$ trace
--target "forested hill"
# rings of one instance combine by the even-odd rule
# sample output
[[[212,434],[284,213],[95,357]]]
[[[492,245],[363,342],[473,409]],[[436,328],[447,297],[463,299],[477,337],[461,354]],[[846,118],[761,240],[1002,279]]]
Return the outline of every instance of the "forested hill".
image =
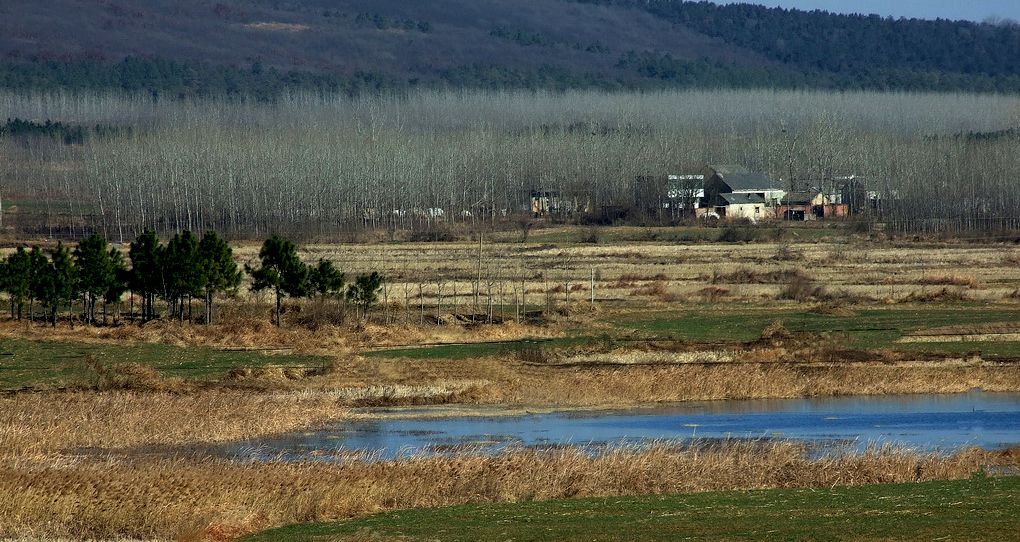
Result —
[[[671,0],[70,0],[8,0],[0,3],[0,87],[18,89],[110,89],[143,90],[166,96],[235,94],[269,98],[288,88],[350,93],[421,86],[464,88],[583,88],[746,87],[997,91],[1020,92],[1020,28],[1013,24],[909,20],[776,9],[744,4],[729,5]]]

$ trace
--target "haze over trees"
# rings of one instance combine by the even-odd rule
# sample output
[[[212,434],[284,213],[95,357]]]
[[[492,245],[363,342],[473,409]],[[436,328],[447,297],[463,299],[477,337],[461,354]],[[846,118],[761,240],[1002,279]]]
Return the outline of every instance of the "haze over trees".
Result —
[[[264,238],[272,232],[303,240],[371,229],[412,232],[411,238],[440,240],[444,223],[517,223],[529,209],[531,190],[554,191],[576,201],[585,221],[659,223],[637,195],[656,191],[641,181],[696,170],[705,164],[734,164],[769,173],[791,189],[853,176],[861,189],[883,196],[882,218],[897,229],[992,229],[1017,226],[1020,112],[1020,30],[1015,25],[885,19],[758,7],[658,0],[537,0],[526,5],[510,0],[411,2],[392,0],[197,3],[177,6],[146,0],[125,8],[82,4],[70,31],[65,0],[0,6],[0,111],[0,199],[0,226],[12,232],[80,240],[94,233],[125,244],[148,229],[169,239],[180,232],[214,230],[230,238]],[[191,280],[152,292],[144,275],[155,273],[152,240],[132,251],[132,287],[147,314],[156,296],[182,308],[180,300],[209,294]],[[26,52],[17,36],[29,32],[44,46]],[[898,92],[917,89],[989,91],[984,94]],[[279,43],[257,59],[244,48]],[[215,48],[210,36],[241,46]],[[192,238],[173,247],[192,252]],[[187,42],[188,50],[159,45]]]
[[[1020,168],[1016,127],[1020,122],[1020,99],[1012,96],[929,94],[745,91],[675,91],[637,94],[581,91],[566,93],[490,92],[455,93],[434,92],[354,98],[296,95],[270,105],[219,100],[157,102],[138,96],[0,93],[0,107],[21,118],[56,118],[66,125],[108,125],[132,128],[70,145],[54,139],[0,137],[0,221],[15,232],[81,239],[96,231],[116,242],[128,243],[148,228],[170,238],[177,232],[215,230],[228,237],[263,238],[272,231],[297,239],[334,236],[371,228],[430,232],[443,223],[512,222],[529,207],[530,190],[550,189],[577,196],[596,216],[604,209],[634,210],[641,178],[693,171],[705,164],[736,164],[770,173],[788,187],[855,174],[867,189],[886,194],[885,220],[918,228],[999,226],[1017,218],[1020,187],[1014,181]],[[130,252],[144,270],[152,259],[151,245]],[[133,285],[148,306],[156,293]],[[640,212],[628,219],[641,222]]]

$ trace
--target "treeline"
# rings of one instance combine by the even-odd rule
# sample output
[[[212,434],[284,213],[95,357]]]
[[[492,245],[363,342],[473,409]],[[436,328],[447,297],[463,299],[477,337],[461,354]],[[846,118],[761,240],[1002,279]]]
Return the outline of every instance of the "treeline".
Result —
[[[155,98],[233,97],[254,99],[260,101],[273,101],[285,92],[312,92],[322,94],[343,94],[352,96],[367,92],[377,92],[408,87],[408,82],[369,72],[357,72],[349,76],[293,70],[283,71],[254,62],[249,68],[193,62],[180,62],[168,59],[129,57],[115,64],[89,60],[67,62],[52,60],[28,62],[0,62],[0,88],[23,91],[50,91],[58,89],[76,91],[113,90],[125,92],[144,92]]]
[[[160,102],[117,96],[0,96],[5,108],[24,118],[45,115],[89,123],[123,116],[119,122],[138,126],[130,137],[96,138],[85,145],[25,149],[1,140],[2,225],[14,234],[80,239],[96,231],[124,244],[147,227],[163,233],[213,230],[231,238],[262,239],[269,231],[297,239],[355,239],[366,229],[403,238],[441,239],[452,222],[513,224],[532,209],[532,191],[559,193],[559,208],[571,215],[656,224],[672,218],[658,202],[667,190],[645,180],[698,172],[706,164],[734,164],[770,174],[783,189],[825,183],[828,191],[837,178],[853,178],[862,191],[881,193],[888,220],[979,225],[1020,218],[1020,189],[1014,180],[1020,168],[1015,139],[956,137],[952,134],[993,133],[1020,125],[1008,112],[1020,110],[1020,99],[1006,96],[732,91],[611,94],[592,92],[546,93],[419,93],[399,98],[329,99],[297,97],[257,106],[230,101]]]
[[[255,12],[244,0],[218,2],[211,11],[199,4],[180,8],[150,0],[137,2],[137,13],[112,18],[97,5],[81,11],[81,29],[73,37],[57,35],[46,18],[59,17],[59,8],[25,8],[17,14],[38,43],[24,50],[15,40],[0,48],[0,86],[5,89],[144,92],[158,98],[240,97],[272,102],[284,93],[304,92],[351,95],[401,92],[417,88],[490,89],[530,89],[787,88],[1020,92],[1020,26],[1013,24],[983,24],[960,21],[909,20],[780,9],[752,5],[668,0],[573,0],[608,7],[565,6],[561,0],[542,0],[523,12],[513,2],[456,0],[438,3],[392,2],[364,12],[298,2],[263,2]],[[173,31],[158,37],[144,31],[145,25],[174,20]],[[169,39],[189,47],[151,49],[151,42]],[[268,39],[282,28],[290,28],[285,40]],[[107,24],[125,27],[111,36]],[[471,14],[480,9],[490,15],[481,19]],[[265,22],[291,20],[281,28]],[[62,0],[72,10],[75,2]]]
[[[583,44],[579,42],[572,42],[553,38],[541,33],[499,25],[495,27],[489,32],[490,36],[510,41],[525,47],[535,46],[546,47],[565,47],[592,53],[607,54],[611,52],[609,48],[597,41],[587,44]]]
[[[431,22],[412,19],[393,18],[377,13],[362,12],[357,14],[354,18],[355,25],[364,26],[370,26],[380,30],[397,29],[408,31],[415,31],[423,33],[428,33],[432,32],[432,26]],[[347,18],[347,13],[340,13],[336,10],[326,10],[322,13],[324,17],[336,16]]]
[[[1020,75],[959,72],[937,69],[879,67],[863,69],[828,71],[816,67],[777,62],[757,64],[732,62],[709,58],[686,59],[652,51],[627,51],[619,54],[612,71],[549,62],[538,66],[514,66],[497,63],[472,63],[435,69],[427,73],[399,75],[359,70],[350,75],[296,70],[282,71],[256,62],[247,67],[130,57],[113,64],[94,61],[0,62],[0,88],[21,91],[95,91],[144,92],[154,99],[183,99],[217,97],[273,102],[288,94],[311,93],[322,95],[361,96],[371,94],[399,94],[418,89],[555,90],[593,89],[608,90],[705,89],[744,88],[860,90],[1020,92]],[[587,45],[540,41],[537,35],[496,29],[492,35],[528,45],[556,45],[606,56],[612,52],[598,41]]]
[[[114,323],[119,320],[124,295],[129,292],[129,314],[133,319],[135,296],[139,298],[139,318],[144,322],[159,318],[155,300],[162,300],[166,309],[165,316],[194,322],[193,299],[203,299],[205,324],[213,323],[215,296],[238,291],[245,271],[252,276],[252,291],[272,291],[276,301],[276,324],[281,326],[281,306],[283,297],[333,299],[349,302],[364,315],[376,302],[384,278],[377,272],[360,275],[349,285],[344,273],[322,258],[314,267],[300,262],[294,243],[275,236],[264,242],[257,265],[246,265],[243,272],[234,261],[231,246],[215,232],[209,230],[200,239],[189,231],[180,232],[163,244],[154,230],[146,230],[130,243],[127,259],[100,234],[92,234],[72,250],[60,242],[53,249],[20,246],[0,263],[0,289],[8,295],[11,318],[35,320],[37,303],[43,310],[43,319],[56,327],[59,312],[65,309],[72,320],[76,305],[81,307],[79,317],[87,324],[99,323],[97,312],[100,306],[102,323],[108,323],[108,308],[112,307]]]
[[[119,135],[129,135],[133,129],[129,126],[120,127],[102,124],[97,124],[93,127],[65,123],[59,121],[55,122],[49,119],[43,122],[39,122],[17,118],[9,119],[0,128],[0,137],[25,138],[46,138],[62,142],[66,145],[83,144],[90,136],[107,137]]]
[[[759,54],[775,62],[773,66],[763,64],[756,66],[728,65],[725,70],[733,73],[722,83],[746,88],[752,80],[757,85],[774,85],[772,77],[762,79],[762,72],[777,72],[789,78],[778,88],[854,89],[926,91],[1020,92],[1020,26],[1013,24],[996,24],[941,20],[899,19],[768,7],[747,3],[718,4],[706,1],[660,0],[572,0],[581,3],[623,6],[646,10],[659,17]],[[715,77],[714,71],[700,74],[703,86],[708,86]],[[662,71],[679,73],[683,70],[667,68],[655,70],[651,76],[662,77]],[[655,55],[647,52],[635,52],[645,56],[643,71]]]
[[[1020,27],[1014,24],[992,24],[961,21],[887,18],[876,15],[842,15],[818,10],[812,11],[768,7],[747,3],[719,4],[705,1],[693,2],[673,0],[642,0],[638,3],[653,13],[701,32],[750,49],[787,64],[830,72],[874,73],[883,70],[931,71],[996,76],[1015,76],[1020,74]]]

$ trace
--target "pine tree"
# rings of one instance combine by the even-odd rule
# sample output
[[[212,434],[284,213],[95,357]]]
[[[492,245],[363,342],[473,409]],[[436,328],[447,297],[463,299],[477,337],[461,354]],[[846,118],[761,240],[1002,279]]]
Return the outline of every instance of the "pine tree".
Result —
[[[106,323],[107,307],[111,303],[115,305],[114,322],[116,326],[120,312],[120,305],[124,293],[128,290],[128,286],[131,277],[121,252],[115,248],[111,248],[109,253],[112,271],[112,279],[108,286],[106,291],[103,296],[104,307],[103,308],[103,316],[104,324]]]
[[[21,320],[25,303],[30,294],[31,276],[31,257],[24,246],[19,246],[16,251],[7,257],[5,268],[5,288],[10,298],[12,319],[15,315],[15,308],[18,320]]]
[[[251,275],[253,280],[252,289],[259,292],[269,288],[274,291],[276,303],[276,325],[281,327],[281,308],[283,296],[303,297],[307,294],[309,270],[307,266],[301,262],[297,254],[295,245],[290,241],[274,236],[265,241],[259,253],[260,267],[256,268],[246,265],[246,272]]]
[[[50,287],[47,291],[47,296],[40,299],[49,312],[49,317],[53,326],[56,326],[59,304],[66,301],[70,307],[73,299],[77,296],[78,272],[71,255],[71,251],[59,241],[57,247],[51,251],[49,270],[51,276]]]
[[[226,241],[221,238],[213,231],[207,231],[199,244],[199,258],[200,264],[204,271],[202,288],[205,294],[206,324],[211,324],[213,317],[213,303],[215,294],[236,289],[240,284],[243,273],[238,268],[233,259],[232,249]]]
[[[336,268],[332,262],[324,259],[320,259],[317,265],[310,270],[309,277],[309,295],[317,294],[322,298],[329,296],[339,296],[343,294],[346,283],[346,277],[345,273]]]
[[[33,246],[29,254],[29,296],[29,320],[34,322],[34,304],[37,299],[41,299],[41,295],[45,295],[49,286],[48,282],[50,277],[48,270],[49,262],[47,258],[38,246]]]
[[[378,302],[378,293],[382,286],[383,278],[378,272],[370,272],[372,273],[359,275],[349,289],[347,294],[349,299],[356,305],[360,307],[362,316],[367,315],[368,311],[374,304]]]
[[[85,304],[84,311],[86,322],[95,323],[95,314],[96,304],[99,299],[105,297],[111,285],[116,279],[114,263],[111,257],[106,239],[101,234],[93,234],[80,243],[74,251],[75,262],[79,272],[80,285]]]
[[[130,244],[129,257],[131,261],[130,282],[130,289],[141,296],[141,309],[143,321],[147,321],[155,317],[154,302],[155,294],[162,290],[162,272],[160,264],[160,255],[161,249],[158,236],[153,230],[147,229]]]
[[[33,297],[39,301],[43,308],[45,321],[55,324],[55,320],[53,317],[59,304],[63,300],[58,297],[55,281],[56,279],[52,264],[44,255],[41,262],[36,261],[41,267],[37,272],[33,285]]]
[[[201,295],[204,282],[204,271],[200,259],[198,239],[189,231],[185,230],[172,238],[161,253],[164,291],[162,296],[171,305],[171,311],[177,315],[178,319],[183,320],[184,316],[185,299],[187,299],[190,321],[190,301],[193,296]]]

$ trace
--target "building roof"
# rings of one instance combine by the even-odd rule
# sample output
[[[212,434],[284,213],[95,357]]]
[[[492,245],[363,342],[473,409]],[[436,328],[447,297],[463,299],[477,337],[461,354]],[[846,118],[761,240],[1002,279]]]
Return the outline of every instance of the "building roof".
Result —
[[[816,198],[821,195],[821,191],[810,190],[806,191],[796,191],[787,193],[782,200],[783,204],[802,205],[809,204]]]
[[[766,204],[765,200],[761,197],[755,194],[742,194],[724,193],[719,195],[726,203],[728,205],[751,204]]]
[[[734,191],[757,190],[767,190],[780,189],[777,182],[771,179],[767,173],[751,171],[741,166],[724,165],[722,166],[710,166],[710,168],[720,175],[725,183]]]

